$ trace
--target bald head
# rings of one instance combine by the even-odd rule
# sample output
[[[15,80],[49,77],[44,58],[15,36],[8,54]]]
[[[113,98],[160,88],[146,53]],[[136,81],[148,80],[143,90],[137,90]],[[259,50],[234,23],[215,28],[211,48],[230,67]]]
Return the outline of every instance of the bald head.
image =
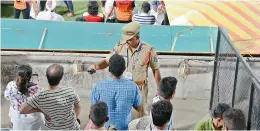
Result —
[[[64,69],[61,65],[55,64],[53,64],[47,68],[46,74],[48,82],[50,86],[57,86],[60,82],[61,78],[62,79],[64,72],[63,73]]]

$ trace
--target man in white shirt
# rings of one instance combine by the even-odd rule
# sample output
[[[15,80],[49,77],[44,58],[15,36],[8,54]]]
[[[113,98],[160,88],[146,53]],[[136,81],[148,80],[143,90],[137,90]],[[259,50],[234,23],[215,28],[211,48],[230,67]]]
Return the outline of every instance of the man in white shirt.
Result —
[[[105,16],[105,22],[112,23],[114,23],[116,18],[115,11],[113,7],[114,1],[115,0],[105,0],[105,3],[102,8],[103,13]]]
[[[63,17],[60,15],[56,13],[55,14],[56,2],[55,0],[47,0],[46,5],[46,11],[44,11],[40,12],[36,18],[36,20],[41,20],[56,21],[64,21]]]
[[[37,16],[40,10],[40,0],[32,0],[31,3],[30,17],[34,19],[36,19]]]

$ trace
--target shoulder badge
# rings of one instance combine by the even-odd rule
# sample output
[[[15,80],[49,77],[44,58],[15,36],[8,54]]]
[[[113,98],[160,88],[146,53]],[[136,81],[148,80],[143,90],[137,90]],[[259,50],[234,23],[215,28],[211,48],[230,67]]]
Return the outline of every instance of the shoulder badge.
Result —
[[[154,57],[154,62],[158,62],[158,58],[156,54]]]

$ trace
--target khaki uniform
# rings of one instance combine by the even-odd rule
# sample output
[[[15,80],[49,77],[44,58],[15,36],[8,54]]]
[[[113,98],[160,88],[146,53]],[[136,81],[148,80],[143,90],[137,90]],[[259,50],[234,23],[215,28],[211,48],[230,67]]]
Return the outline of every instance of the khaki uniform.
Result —
[[[142,95],[142,108],[140,112],[138,112],[137,116],[138,118],[147,115],[147,106],[148,86],[148,79],[147,81],[148,75],[148,69],[149,65],[152,69],[158,69],[159,65],[157,56],[156,52],[153,47],[141,41],[136,49],[129,49],[128,46],[125,41],[120,41],[106,58],[106,60],[108,63],[110,58],[113,54],[117,53],[125,58],[126,66],[126,71],[124,72],[124,76],[126,72],[131,72],[133,77],[133,81],[138,85]],[[128,51],[128,56],[127,54]]]

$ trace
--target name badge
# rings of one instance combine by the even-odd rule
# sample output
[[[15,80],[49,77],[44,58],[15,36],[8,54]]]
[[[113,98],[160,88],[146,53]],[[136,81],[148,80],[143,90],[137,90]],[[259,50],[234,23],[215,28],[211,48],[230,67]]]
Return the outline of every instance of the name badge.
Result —
[[[127,79],[132,81],[133,79],[132,73],[130,72],[126,72],[125,77]]]

